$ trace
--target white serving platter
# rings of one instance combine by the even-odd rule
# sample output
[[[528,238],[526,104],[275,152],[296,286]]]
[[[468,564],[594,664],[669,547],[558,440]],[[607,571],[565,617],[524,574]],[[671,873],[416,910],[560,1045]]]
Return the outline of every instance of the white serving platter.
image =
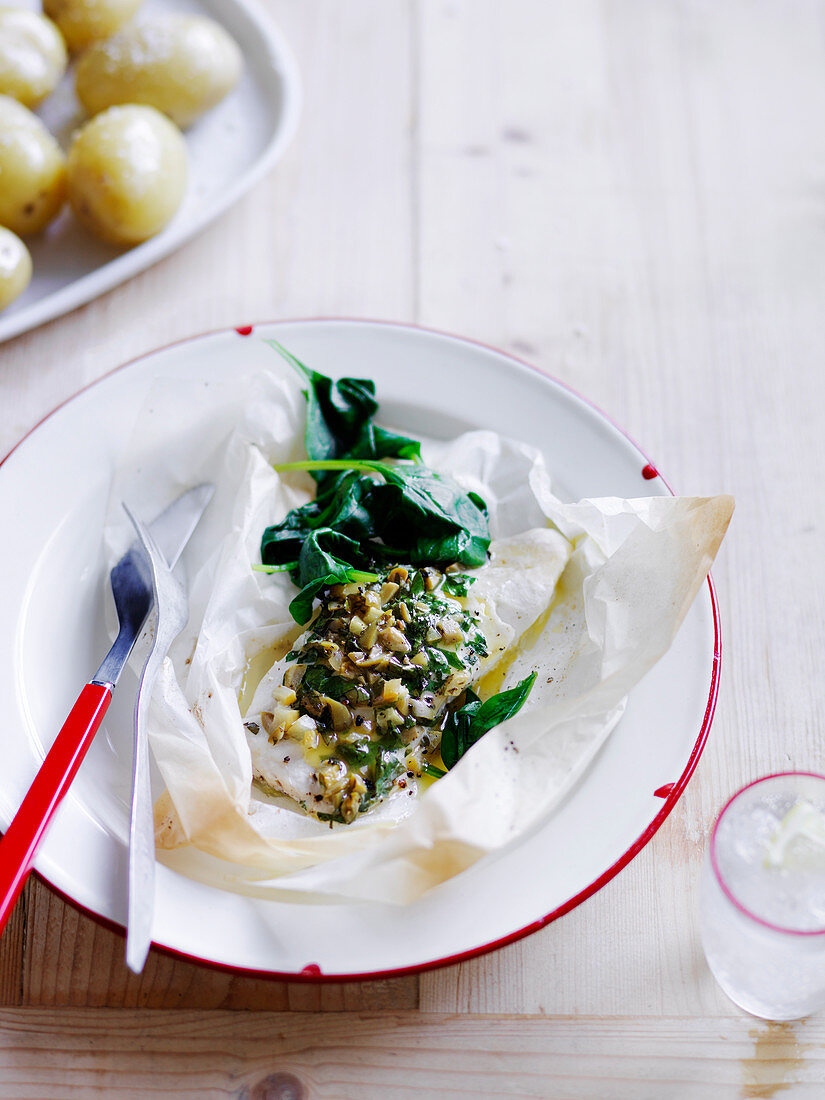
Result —
[[[96,240],[74,220],[68,208],[41,234],[25,239],[33,258],[34,274],[27,291],[0,315],[0,343],[77,307],[114,287],[178,248],[236,201],[276,163],[296,130],[300,106],[300,84],[296,64],[280,31],[254,0],[144,0],[137,18],[170,12],[204,14],[219,21],[240,45],[244,57],[245,69],[238,86],[220,103],[186,131],[189,160],[189,181],[184,201],[173,219],[157,236],[127,251]],[[71,70],[37,112],[64,148],[85,117],[75,97]],[[24,6],[40,10],[34,0],[27,0]]]
[[[109,645],[103,617],[105,569],[101,541],[110,477],[137,411],[156,378],[192,380],[205,385],[273,366],[273,353],[261,338],[276,338],[304,361],[326,374],[374,377],[384,419],[404,431],[447,438],[470,427],[489,427],[542,448],[561,494],[570,497],[664,495],[669,491],[645,454],[598,410],[559,383],[500,352],[462,339],[411,327],[362,321],[315,320],[271,324],[195,337],[132,362],[83,391],[44,420],[0,465],[0,508],[8,535],[0,543],[0,693],[5,721],[0,726],[0,828],[7,827],[74,699]],[[154,942],[186,957],[240,970],[313,980],[382,976],[413,971],[470,957],[530,933],[572,908],[609,881],[648,841],[679,798],[703,749],[713,714],[719,675],[719,627],[712,585],[701,591],[670,651],[633,691],[625,715],[575,788],[539,829],[495,858],[483,861],[408,907],[359,904],[310,905],[245,897],[199,883],[158,865]],[[91,913],[122,926],[126,915],[126,880],[133,679],[126,679],[38,855],[36,869],[50,884]]]

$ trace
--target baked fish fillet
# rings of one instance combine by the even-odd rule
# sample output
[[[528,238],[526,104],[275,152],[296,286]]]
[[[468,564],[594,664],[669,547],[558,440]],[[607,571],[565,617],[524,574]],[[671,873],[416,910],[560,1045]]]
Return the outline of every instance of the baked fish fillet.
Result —
[[[466,689],[478,684],[548,605],[571,548],[565,539],[554,531],[538,531],[497,544],[489,564],[472,575],[449,570],[395,566],[376,582],[335,585],[324,592],[318,614],[284,660],[275,663],[257,689],[245,721],[255,780],[267,792],[287,795],[313,816],[349,823],[397,790],[415,795],[420,775],[438,754],[442,724],[451,705],[460,705]],[[496,593],[501,595],[504,617],[496,611]]]

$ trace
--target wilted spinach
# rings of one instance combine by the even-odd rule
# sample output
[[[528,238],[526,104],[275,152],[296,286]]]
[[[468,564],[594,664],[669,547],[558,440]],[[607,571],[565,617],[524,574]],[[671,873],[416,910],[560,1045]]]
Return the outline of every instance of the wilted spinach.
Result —
[[[289,570],[293,582],[302,589],[289,606],[295,620],[302,624],[310,618],[315,597],[327,585],[374,579],[390,563],[443,566],[457,562],[474,569],[485,562],[490,541],[485,503],[477,494],[464,492],[456,483],[420,464],[420,442],[376,427],[371,420],[378,408],[372,380],[345,378],[336,382],[310,369],[274,341],[268,341],[309,383],[305,393],[308,403],[305,439],[308,461],[280,464],[276,470],[309,470],[319,486],[315,500],[290,512],[282,522],[266,528],[261,541],[261,561],[273,571]],[[402,460],[402,465],[383,461],[388,458]]]
[[[440,745],[442,760],[448,769],[452,768],[463,755],[488,731],[516,714],[521,708],[529,694],[536,677],[535,670],[513,688],[499,693],[482,703],[478,696],[469,688],[466,693],[467,701],[460,709],[450,712],[444,726]]]
[[[397,457],[411,459],[420,459],[420,442],[385,430],[373,424],[372,420],[379,407],[374,395],[376,386],[371,379],[344,378],[335,381],[309,368],[275,340],[266,341],[310,384],[304,392],[308,403],[305,436],[306,451],[310,459],[325,460],[343,458],[374,458]],[[321,483],[328,480],[322,476],[315,479]]]

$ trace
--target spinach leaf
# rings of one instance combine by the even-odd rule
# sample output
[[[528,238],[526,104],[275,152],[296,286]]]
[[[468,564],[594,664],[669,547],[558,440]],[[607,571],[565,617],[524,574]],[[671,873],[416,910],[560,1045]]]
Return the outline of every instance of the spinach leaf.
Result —
[[[449,714],[444,727],[440,746],[442,759],[448,769],[452,768],[463,755],[488,731],[514,715],[520,710],[528,695],[536,678],[535,670],[513,688],[493,696],[483,703],[470,688],[467,692],[467,701],[463,707]]]
[[[308,403],[305,436],[306,453],[313,459],[333,459],[349,452],[350,447],[355,443],[364,424],[370,421],[378,408],[374,395],[374,382],[346,377],[337,382],[307,367],[278,342],[270,339],[269,344],[309,383],[305,394]]]
[[[477,494],[467,493],[450,478],[420,465],[393,465],[375,460],[345,460],[311,460],[278,464],[276,471],[307,470],[311,472],[341,470],[358,471],[375,476],[358,481],[362,487],[352,500],[352,490],[341,490],[341,500],[348,504],[342,522],[359,525],[364,535],[369,530],[373,539],[381,540],[370,549],[386,558],[418,565],[444,565],[458,562],[474,568],[485,562],[490,541],[486,505]],[[276,528],[269,528],[263,537],[266,544],[280,537],[294,536],[294,523],[303,523],[307,527],[323,518],[325,523],[337,522],[338,495],[324,495],[325,509],[313,516],[304,509],[295,510]]]
[[[373,490],[380,538],[391,546],[402,546],[408,549],[407,559],[414,564],[447,564],[458,562],[471,568],[482,565],[486,560],[490,539],[485,504],[474,494],[468,494],[451,479],[422,466],[393,466],[382,464],[381,472],[385,484],[377,484]]]
[[[307,622],[311,616],[314,599],[322,590],[330,585],[355,581],[373,581],[379,579],[377,574],[357,568],[364,560],[358,543],[327,527],[307,534],[301,547],[297,568],[291,574],[293,581],[302,589],[291,602],[289,608],[291,616],[300,624]],[[350,560],[339,557],[340,553],[346,553]]]
[[[315,517],[314,501],[310,504],[291,510],[281,523],[269,527],[264,531],[261,544],[261,559],[264,564],[274,566],[296,561],[299,557],[306,533],[312,528]]]
[[[421,459],[421,442],[373,425],[370,440],[371,449],[376,458],[394,457],[418,461]]]
[[[321,576],[332,574],[338,575],[342,570],[347,571],[358,570],[369,564],[369,560],[365,558],[358,543],[347,536],[330,528],[323,528],[306,534],[298,559],[298,567],[293,578],[299,586],[307,584]],[[329,583],[347,583],[335,580]],[[369,579],[376,579],[376,574]]]
[[[379,408],[374,396],[376,386],[372,380],[346,377],[335,381],[309,368],[275,340],[266,341],[309,383],[305,393],[308,403],[305,442],[307,454],[312,459],[324,460],[345,457],[382,458],[389,457],[420,458],[420,442],[376,427],[371,420]],[[314,475],[320,483],[327,481],[326,474]]]
[[[306,469],[318,481],[317,499],[292,511],[279,523],[266,528],[261,539],[261,559],[265,570],[289,569],[293,582],[302,589],[290,606],[290,612],[301,625],[311,617],[314,598],[328,585],[366,579],[376,580],[376,561],[442,566],[457,562],[472,568],[485,562],[490,541],[485,504],[477,494],[464,492],[454,481],[420,465],[420,442],[375,426],[372,419],[378,408],[372,380],[345,378],[335,381],[308,368],[276,341],[268,341],[306,381],[307,415],[305,438],[308,461],[279,465],[277,470]],[[413,460],[399,466],[387,462],[386,458]]]
[[[300,624],[308,622],[312,615],[313,604],[315,599],[323,589],[329,585],[348,580],[344,571],[338,575],[331,574],[320,577],[303,587],[297,596],[293,598],[289,605],[289,611],[293,619]]]

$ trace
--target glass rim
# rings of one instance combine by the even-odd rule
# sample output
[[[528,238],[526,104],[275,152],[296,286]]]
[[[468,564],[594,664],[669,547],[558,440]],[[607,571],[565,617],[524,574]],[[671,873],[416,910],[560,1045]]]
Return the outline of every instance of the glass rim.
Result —
[[[825,936],[825,926],[813,929],[804,929],[792,928],[775,923],[757,915],[736,897],[726,882],[720,869],[716,855],[716,846],[717,832],[723,818],[731,806],[740,796],[753,787],[773,779],[788,777],[805,777],[817,779],[825,782],[825,775],[809,771],[790,770],[766,775],[753,780],[735,792],[725,803],[719,813],[712,829],[709,846],[710,863],[716,880],[723,893],[732,905],[751,920],[771,930],[787,935],[811,937],[816,936]]]

